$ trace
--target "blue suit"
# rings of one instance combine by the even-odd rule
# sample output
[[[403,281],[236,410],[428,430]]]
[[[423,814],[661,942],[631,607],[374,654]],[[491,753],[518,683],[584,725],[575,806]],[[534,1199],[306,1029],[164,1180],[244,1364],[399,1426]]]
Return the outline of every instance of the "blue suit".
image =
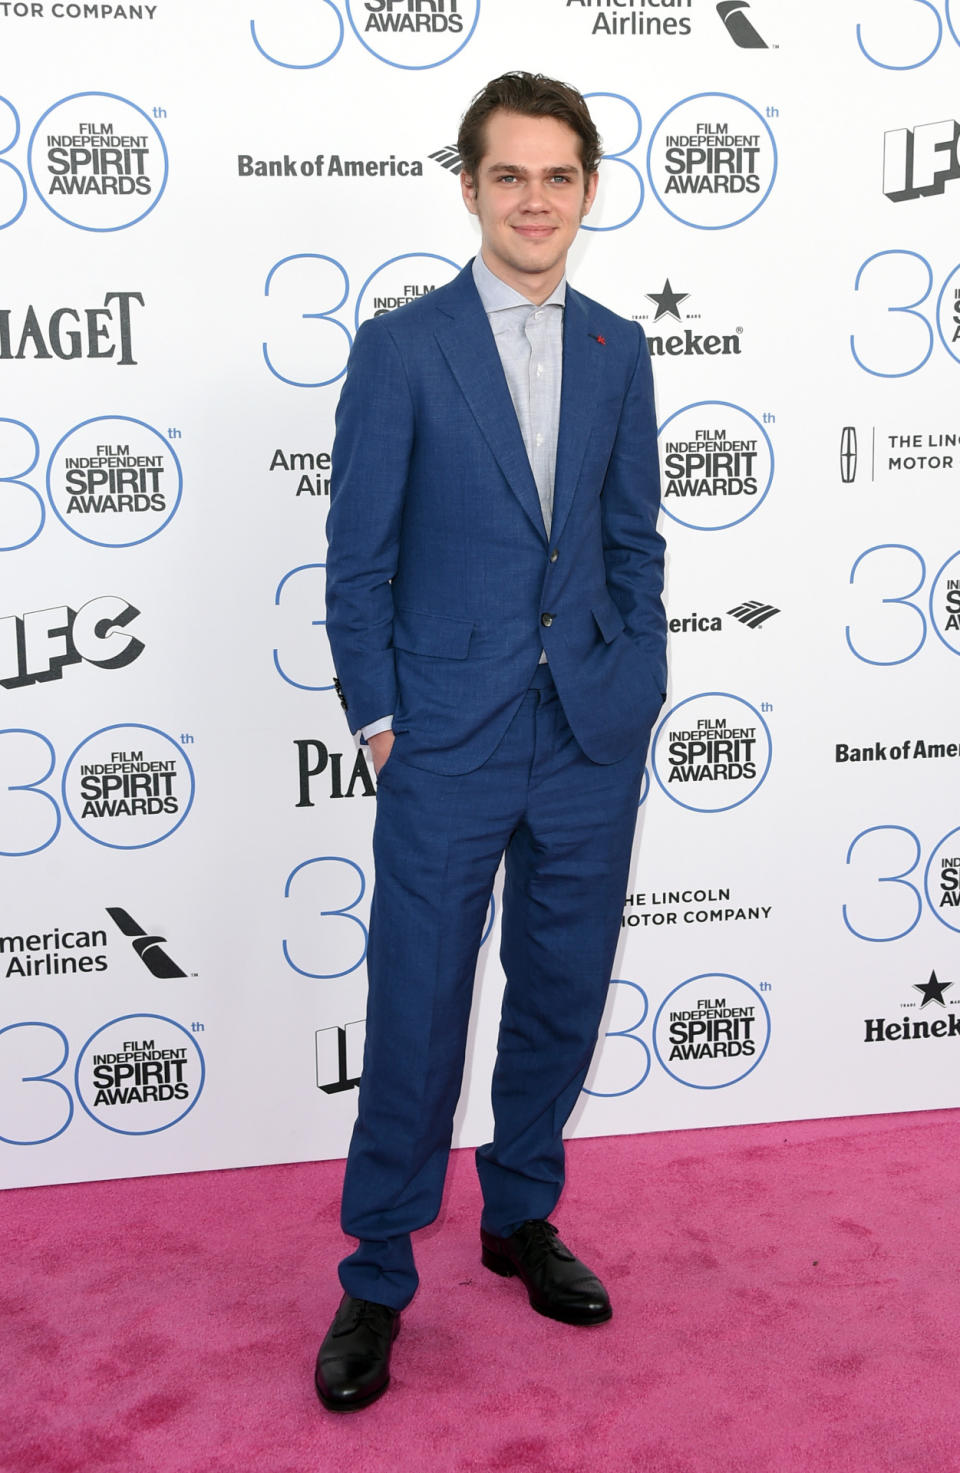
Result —
[[[340,1272],[349,1293],[401,1308],[417,1284],[408,1234],[437,1215],[460,1080],[473,975],[490,889],[501,855],[507,853],[501,956],[507,977],[494,1091],[495,1140],[478,1153],[486,1228],[504,1236],[527,1218],[548,1216],[563,1184],[562,1129],[589,1066],[615,951],[646,746],[666,685],[656,425],[648,354],[640,329],[568,287],[564,317],[560,422],[550,537],[496,346],[468,266],[450,285],[360,327],[338,407],[329,521],[327,627],[348,719],[354,731],[392,713],[396,744],[381,773],[374,843],[376,882],[371,915],[367,1049],[344,1195],[344,1227],[362,1241]]]

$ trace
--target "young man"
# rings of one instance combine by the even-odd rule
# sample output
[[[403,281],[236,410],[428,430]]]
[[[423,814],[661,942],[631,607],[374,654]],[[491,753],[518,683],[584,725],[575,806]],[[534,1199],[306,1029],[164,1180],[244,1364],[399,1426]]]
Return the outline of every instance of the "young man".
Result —
[[[493,1090],[494,1139],[476,1153],[483,1195],[481,1262],[497,1274],[520,1277],[534,1310],[570,1324],[595,1325],[612,1314],[604,1286],[562,1244],[548,1220],[563,1185],[563,1129],[590,1064],[613,964],[647,744],[666,682],[656,428],[648,354],[641,330],[565,285],[566,254],[596,194],[599,139],[583,99],[573,88],[540,76],[513,72],[488,84],[465,113],[459,137],[463,199],[480,224],[481,252],[452,283],[359,329],[338,409],[328,534],[328,630],[349,722],[367,738],[379,778],[368,960],[369,1002],[359,1113],[346,1168],[341,1223],[360,1245],[340,1266],[344,1298],[317,1358],[316,1385],[324,1406],[340,1411],[367,1405],[385,1390],[399,1314],[418,1286],[410,1235],[438,1214],[461,1079],[475,965],[494,876],[505,855],[501,956],[506,979]]]

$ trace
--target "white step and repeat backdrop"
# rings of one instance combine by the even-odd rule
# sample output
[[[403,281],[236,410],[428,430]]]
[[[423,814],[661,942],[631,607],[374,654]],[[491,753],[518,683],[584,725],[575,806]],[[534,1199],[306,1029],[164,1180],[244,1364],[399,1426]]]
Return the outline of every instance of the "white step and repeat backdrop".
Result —
[[[460,205],[453,143],[461,110],[485,79],[513,66],[559,74],[588,93],[607,147],[598,204],[570,259],[574,283],[643,325],[653,350],[661,428],[672,667],[668,704],[653,740],[604,1038],[572,1127],[583,1135],[953,1105],[960,1038],[960,515],[959,0],[854,0],[789,7],[769,0],[182,0],[113,4],[2,0],[0,31],[0,1162],[10,1186],[342,1156],[353,1120],[363,1031],[375,781],[342,722],[323,625],[325,531],[334,409],[357,322],[436,288],[475,252],[475,224]],[[481,964],[459,1143],[485,1139],[499,991],[497,895]]]

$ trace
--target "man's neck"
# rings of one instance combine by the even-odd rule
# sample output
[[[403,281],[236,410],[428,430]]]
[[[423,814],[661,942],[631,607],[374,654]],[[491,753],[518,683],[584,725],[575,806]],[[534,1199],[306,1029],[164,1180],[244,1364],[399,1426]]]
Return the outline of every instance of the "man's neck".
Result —
[[[565,261],[560,263],[559,268],[548,274],[519,277],[515,280],[509,280],[489,261],[481,247],[480,255],[483,263],[492,275],[525,297],[535,306],[541,306],[552,293],[563,278],[565,270]]]

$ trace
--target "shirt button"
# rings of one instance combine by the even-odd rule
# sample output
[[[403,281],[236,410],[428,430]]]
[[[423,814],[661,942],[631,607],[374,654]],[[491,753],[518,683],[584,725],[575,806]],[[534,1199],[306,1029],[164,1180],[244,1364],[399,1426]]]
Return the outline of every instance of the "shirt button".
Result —
[[[538,378],[542,376],[544,372],[544,365],[541,363],[537,363],[537,376]]]
[[[559,556],[559,552],[557,548],[551,550],[549,557],[549,562],[554,563],[558,560]]]
[[[542,446],[544,442],[544,438],[543,434],[538,432],[536,436],[536,444],[538,448]]]
[[[540,621],[543,627],[550,627],[554,620],[554,614],[546,612],[541,615],[541,619]]]
[[[533,315],[535,320],[539,320],[542,316],[542,312],[540,310],[536,310]]]

